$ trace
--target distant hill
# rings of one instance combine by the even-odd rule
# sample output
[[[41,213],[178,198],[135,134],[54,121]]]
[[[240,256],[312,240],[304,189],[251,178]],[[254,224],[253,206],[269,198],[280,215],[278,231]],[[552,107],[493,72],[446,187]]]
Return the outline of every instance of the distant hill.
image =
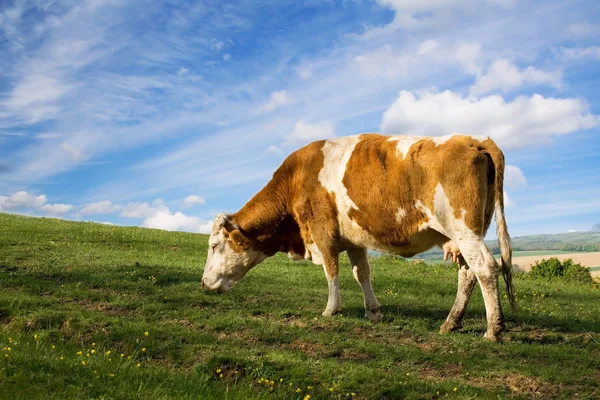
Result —
[[[512,247],[514,251],[562,250],[565,251],[585,251],[589,252],[596,251],[600,251],[600,232],[574,232],[572,233],[550,234],[527,235],[512,238]],[[438,259],[442,257],[443,253],[440,249],[433,249],[433,250],[417,255],[416,258],[429,259]],[[495,255],[499,253],[498,245],[496,240],[490,240],[485,242]]]

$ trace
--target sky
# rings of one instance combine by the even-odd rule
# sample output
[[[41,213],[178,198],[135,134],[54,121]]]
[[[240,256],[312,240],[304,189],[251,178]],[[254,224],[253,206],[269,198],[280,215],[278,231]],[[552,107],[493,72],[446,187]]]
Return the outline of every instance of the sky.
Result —
[[[369,132],[439,136],[457,132],[493,138],[504,151],[507,164],[505,184],[507,220],[511,236],[590,230],[600,219],[600,3],[594,0],[480,0],[285,0],[267,1],[35,0],[0,1],[0,208],[2,212],[207,233],[218,212],[235,212],[262,187],[289,153],[313,140]]]

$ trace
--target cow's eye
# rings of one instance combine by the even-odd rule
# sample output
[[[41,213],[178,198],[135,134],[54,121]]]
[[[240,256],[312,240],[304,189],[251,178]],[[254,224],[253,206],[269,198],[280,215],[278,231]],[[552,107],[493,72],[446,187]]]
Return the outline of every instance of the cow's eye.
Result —
[[[217,246],[217,244],[213,244],[211,247],[213,254],[216,250]]]

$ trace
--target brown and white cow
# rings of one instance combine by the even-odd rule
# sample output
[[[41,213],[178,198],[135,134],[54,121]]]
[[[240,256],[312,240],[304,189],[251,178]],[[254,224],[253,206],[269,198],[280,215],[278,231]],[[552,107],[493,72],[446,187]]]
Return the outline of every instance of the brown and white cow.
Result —
[[[443,247],[446,257],[450,252],[459,263],[457,298],[440,332],[447,332],[459,328],[476,281],[480,282],[486,309],[488,328],[485,337],[496,341],[504,327],[498,287],[498,264],[483,240],[495,212],[498,237],[501,250],[501,268],[510,301],[514,305],[512,285],[510,240],[504,215],[503,192],[504,155],[491,139],[459,135],[441,137],[387,136],[376,134],[363,134],[314,142],[292,153],[275,172],[270,182],[236,213],[229,215],[220,214],[215,218],[202,283],[207,289],[225,292],[257,264],[278,252],[287,252],[293,259],[308,259],[317,264],[323,265],[329,288],[329,297],[323,316],[331,316],[341,310],[338,274],[338,256],[345,250],[352,264],[354,276],[363,291],[367,318],[373,321],[381,320],[380,306],[372,289],[367,249],[409,257],[437,246]]]

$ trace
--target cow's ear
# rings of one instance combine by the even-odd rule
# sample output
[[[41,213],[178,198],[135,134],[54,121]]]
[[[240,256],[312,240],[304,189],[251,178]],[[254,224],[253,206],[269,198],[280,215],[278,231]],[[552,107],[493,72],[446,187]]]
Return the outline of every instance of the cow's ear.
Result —
[[[237,229],[234,230],[230,232],[229,233],[228,238],[229,240],[232,244],[235,250],[236,249],[242,250],[246,250],[249,248],[250,244],[249,240]]]

